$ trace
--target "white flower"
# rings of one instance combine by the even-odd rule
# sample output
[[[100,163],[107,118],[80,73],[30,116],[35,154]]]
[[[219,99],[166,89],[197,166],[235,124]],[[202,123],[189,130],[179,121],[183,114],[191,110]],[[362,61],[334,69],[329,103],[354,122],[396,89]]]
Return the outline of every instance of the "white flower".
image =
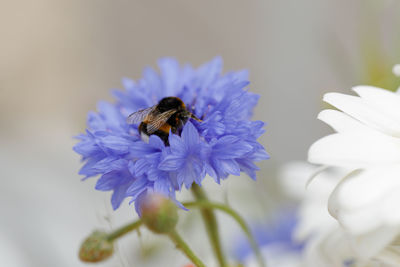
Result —
[[[305,242],[303,254],[303,266],[310,267],[343,267],[346,262],[350,259],[354,259],[355,252],[351,247],[351,243],[348,236],[338,223],[328,212],[327,205],[329,196],[333,191],[343,172],[337,169],[331,169],[327,171],[319,173],[312,182],[306,187],[307,182],[310,176],[316,172],[317,168],[304,162],[293,162],[285,165],[281,170],[279,177],[283,188],[288,195],[299,201],[298,216],[298,222],[295,233],[295,238],[299,241]]]
[[[336,218],[345,231],[353,237],[353,245],[358,251],[357,258],[367,261],[371,258],[388,265],[381,266],[400,266],[400,256],[393,243],[400,232],[400,95],[386,90],[370,86],[357,86],[352,89],[360,96],[353,96],[336,93],[329,93],[324,96],[324,101],[342,111],[332,110],[324,110],[317,117],[332,127],[337,133],[324,137],[313,144],[309,151],[309,162],[330,166],[344,167],[350,170],[342,178],[330,196],[328,205],[330,214]]]

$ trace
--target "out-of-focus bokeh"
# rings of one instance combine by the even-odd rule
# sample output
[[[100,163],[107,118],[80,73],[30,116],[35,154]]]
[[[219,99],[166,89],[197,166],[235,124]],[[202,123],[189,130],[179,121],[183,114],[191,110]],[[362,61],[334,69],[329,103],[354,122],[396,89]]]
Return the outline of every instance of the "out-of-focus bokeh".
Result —
[[[99,100],[111,100],[110,89],[121,88],[120,79],[124,77],[139,79],[144,66],[155,66],[157,58],[173,55],[183,63],[190,61],[195,67],[217,55],[223,56],[226,70],[249,69],[252,91],[262,95],[254,117],[267,122],[267,133],[261,139],[272,159],[262,164],[256,184],[246,177],[233,178],[219,186],[209,185],[213,198],[229,201],[249,219],[266,217],[282,200],[273,178],[275,171],[282,163],[292,160],[305,160],[309,145],[330,130],[315,118],[323,106],[322,95],[329,91],[347,92],[351,86],[363,83],[395,88],[391,74],[392,65],[400,62],[400,49],[399,18],[400,2],[392,0],[323,1],[319,0],[211,1],[122,1],[89,0],[79,1],[1,1],[0,6],[0,126],[0,266],[86,266],[76,258],[80,242],[95,228],[111,229],[131,220],[135,216],[132,208],[125,202],[122,208],[114,212],[109,203],[110,194],[94,191],[94,181],[81,182],[77,172],[80,167],[79,156],[71,150],[75,142],[73,136],[84,130],[87,111],[94,110]],[[167,241],[159,245],[155,236],[143,235],[140,239],[134,234],[120,240],[115,258],[98,266],[158,266],[152,261],[151,252],[159,250],[167,259],[173,253],[176,262],[165,267],[188,263]],[[211,255],[209,248],[202,246],[188,225],[199,217],[181,219],[182,229],[187,228],[187,238],[200,255]],[[230,226],[223,227],[223,231],[229,236]]]

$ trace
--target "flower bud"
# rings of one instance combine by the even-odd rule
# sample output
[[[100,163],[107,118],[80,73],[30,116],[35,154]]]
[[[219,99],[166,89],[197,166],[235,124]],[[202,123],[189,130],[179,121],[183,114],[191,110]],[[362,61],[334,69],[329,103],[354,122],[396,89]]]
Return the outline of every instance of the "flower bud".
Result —
[[[173,230],[177,223],[178,219],[177,208],[175,204],[169,199],[161,195],[153,194],[147,196],[141,207],[142,219],[146,226],[152,231],[158,233],[167,233]]]
[[[79,257],[82,261],[87,262],[99,262],[104,260],[110,257],[113,253],[114,248],[112,242],[109,241],[107,237],[107,233],[99,231],[95,231],[85,240],[81,246],[79,253]]]

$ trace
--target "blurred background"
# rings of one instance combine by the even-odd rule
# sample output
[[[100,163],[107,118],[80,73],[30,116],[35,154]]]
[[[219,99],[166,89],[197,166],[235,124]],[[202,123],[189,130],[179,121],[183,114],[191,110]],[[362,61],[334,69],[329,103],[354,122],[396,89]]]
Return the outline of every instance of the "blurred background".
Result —
[[[95,178],[83,183],[77,173],[81,165],[79,156],[71,150],[76,141],[72,137],[85,130],[87,112],[95,109],[97,101],[105,99],[111,101],[110,89],[122,87],[120,81],[123,76],[139,80],[143,68],[148,65],[155,66],[158,57],[173,56],[183,63],[190,62],[196,67],[218,55],[223,56],[225,71],[247,68],[250,72],[251,90],[261,96],[254,118],[268,122],[267,133],[260,139],[272,158],[260,165],[259,180],[255,183],[246,177],[235,177],[226,181],[223,186],[207,185],[214,199],[227,199],[250,220],[260,220],[269,216],[276,207],[287,204],[277,185],[277,171],[283,163],[295,160],[306,160],[308,147],[317,139],[331,130],[315,118],[324,105],[321,100],[323,94],[330,91],[349,92],[351,86],[364,83],[395,89],[398,83],[390,72],[393,64],[400,63],[399,0],[358,0],[336,1],[321,0],[207,1],[156,1],[118,0],[52,1],[48,0],[28,1],[11,1],[1,0],[0,5],[0,195],[0,266],[86,266],[76,258],[80,243],[94,228],[112,229],[131,220],[135,215],[133,208],[126,203],[114,213],[109,202],[110,194],[94,191]],[[134,234],[124,238],[118,244],[117,256],[98,266],[183,266],[187,261],[164,239],[160,245],[154,236],[144,234],[139,238]],[[199,217],[181,219],[182,229],[187,228],[185,236],[200,255],[211,255],[209,248],[202,245],[201,238],[194,239],[192,230]],[[157,265],[149,255],[156,250],[161,251],[165,265]],[[227,241],[232,227],[223,223],[226,218],[221,218]],[[177,263],[165,264],[165,258],[172,255]],[[183,194],[177,198],[189,197]]]

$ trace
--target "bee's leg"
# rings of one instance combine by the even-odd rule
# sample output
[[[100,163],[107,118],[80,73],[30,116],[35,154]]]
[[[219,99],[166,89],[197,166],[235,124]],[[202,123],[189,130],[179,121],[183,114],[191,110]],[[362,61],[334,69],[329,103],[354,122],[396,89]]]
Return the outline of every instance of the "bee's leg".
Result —
[[[159,137],[164,143],[167,146],[169,146],[168,137],[169,139],[169,133],[163,132],[165,131],[158,130],[154,133],[152,134],[155,135]]]
[[[164,139],[166,140],[163,140],[165,145],[168,146],[170,145],[169,142],[168,138]]]
[[[195,120],[199,122],[202,122],[202,120],[198,118],[192,113],[190,113],[190,117]]]
[[[162,140],[166,146],[169,146],[169,142],[168,138],[169,136],[170,135],[166,134],[162,133],[164,134],[158,135]]]

